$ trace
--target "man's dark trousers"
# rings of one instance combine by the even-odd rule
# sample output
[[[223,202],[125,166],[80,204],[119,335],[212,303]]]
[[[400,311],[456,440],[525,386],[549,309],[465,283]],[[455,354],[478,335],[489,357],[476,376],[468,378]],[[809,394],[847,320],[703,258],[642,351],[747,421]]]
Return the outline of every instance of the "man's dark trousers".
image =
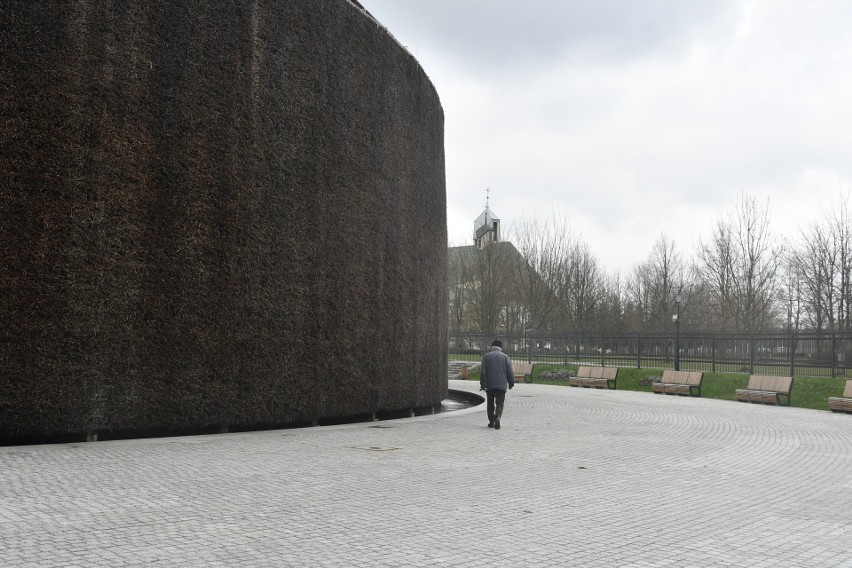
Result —
[[[487,413],[489,422],[492,423],[497,419],[501,419],[506,393],[506,391],[498,389],[490,389],[486,391],[487,395]]]

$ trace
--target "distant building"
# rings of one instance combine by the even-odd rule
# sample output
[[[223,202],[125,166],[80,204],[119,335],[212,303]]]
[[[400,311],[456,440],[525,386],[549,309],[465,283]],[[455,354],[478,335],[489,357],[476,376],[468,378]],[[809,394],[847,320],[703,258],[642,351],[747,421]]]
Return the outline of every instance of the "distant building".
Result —
[[[486,202],[485,208],[475,220],[472,245],[450,247],[448,251],[448,279],[449,289],[450,329],[454,331],[520,331],[529,325],[529,312],[526,300],[530,278],[541,281],[524,257],[511,242],[502,240],[501,222]]]
[[[482,249],[489,244],[499,242],[500,240],[500,219],[492,213],[487,202],[485,208],[476,220],[474,224],[474,244],[477,249]]]

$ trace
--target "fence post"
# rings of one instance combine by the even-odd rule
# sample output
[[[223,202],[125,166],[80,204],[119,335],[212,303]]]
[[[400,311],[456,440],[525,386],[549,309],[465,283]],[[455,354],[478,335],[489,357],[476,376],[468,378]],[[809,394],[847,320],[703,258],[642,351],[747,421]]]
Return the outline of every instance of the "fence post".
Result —
[[[641,369],[641,334],[637,333],[636,335],[637,355],[637,369]]]
[[[532,363],[533,359],[533,354],[532,350],[530,346],[530,337],[527,332],[525,328],[523,338],[523,342],[526,350],[527,360],[528,363]]]
[[[716,338],[714,335],[711,339],[711,372],[716,373],[716,357],[717,345]]]
[[[532,357],[532,353],[529,346],[530,339],[530,335],[525,328],[522,335],[521,342],[521,351],[524,355],[528,363],[530,362]]]
[[[836,378],[836,363],[837,359],[836,354],[836,334],[832,332],[831,351],[831,378]]]
[[[789,341],[788,345],[790,366],[790,375],[792,378],[795,374],[795,355],[794,340],[793,335],[792,326],[790,326],[789,333]]]
[[[604,336],[601,336],[599,341],[600,347],[600,364],[602,367],[605,366],[605,355],[604,357],[605,352],[604,341],[605,341]]]
[[[750,373],[753,374],[755,373],[754,364],[754,336],[750,334],[749,341],[749,361]]]

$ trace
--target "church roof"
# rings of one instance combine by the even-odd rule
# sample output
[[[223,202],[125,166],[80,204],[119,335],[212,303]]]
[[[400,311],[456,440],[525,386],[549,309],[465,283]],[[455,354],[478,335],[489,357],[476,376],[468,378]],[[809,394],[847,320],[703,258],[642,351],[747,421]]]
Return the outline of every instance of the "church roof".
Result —
[[[464,245],[466,246],[448,247],[448,266],[451,278],[460,274],[463,266],[475,266],[477,256],[484,253],[474,245]],[[503,269],[509,269],[526,264],[526,260],[511,242],[507,241],[503,241],[490,244],[489,246],[492,256],[493,254]]]

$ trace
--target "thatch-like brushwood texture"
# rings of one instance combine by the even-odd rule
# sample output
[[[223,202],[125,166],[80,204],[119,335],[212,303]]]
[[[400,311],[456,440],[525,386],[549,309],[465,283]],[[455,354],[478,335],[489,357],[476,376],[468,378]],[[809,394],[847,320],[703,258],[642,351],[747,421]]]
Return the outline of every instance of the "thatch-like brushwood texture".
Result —
[[[416,61],[381,27],[346,0],[156,0],[141,2],[118,0],[4,0],[0,14],[0,441],[98,431],[194,430],[222,424],[238,427],[277,425],[437,405],[446,393],[447,308],[443,112],[435,89]]]

